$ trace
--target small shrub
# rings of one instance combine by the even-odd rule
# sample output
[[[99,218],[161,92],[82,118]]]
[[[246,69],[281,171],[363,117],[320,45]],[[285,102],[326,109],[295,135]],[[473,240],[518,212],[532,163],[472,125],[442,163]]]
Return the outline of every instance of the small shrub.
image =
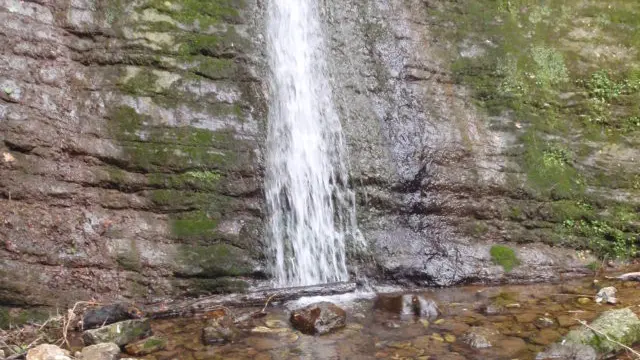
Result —
[[[493,262],[498,265],[502,266],[505,272],[509,272],[516,266],[520,265],[520,262],[516,255],[514,250],[506,246],[500,245],[495,245],[491,247],[490,252]]]

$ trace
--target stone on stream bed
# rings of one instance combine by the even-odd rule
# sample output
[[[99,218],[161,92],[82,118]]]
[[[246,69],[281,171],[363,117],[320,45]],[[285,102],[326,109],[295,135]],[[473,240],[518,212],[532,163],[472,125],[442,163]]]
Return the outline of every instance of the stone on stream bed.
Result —
[[[230,317],[225,314],[215,319],[210,319],[207,324],[202,333],[202,340],[205,345],[210,345],[231,342],[238,337],[238,331]]]
[[[150,319],[138,319],[136,320],[128,320],[108,325],[97,329],[87,330],[83,332],[83,340],[85,345],[89,345],[101,343],[106,343],[113,342],[119,346],[123,346],[137,340],[151,335]]]
[[[300,309],[295,310],[291,313],[290,320],[294,328],[306,334],[312,335],[316,334],[321,335],[326,334],[346,326],[346,313],[343,309],[332,303],[328,302],[319,302]]]
[[[616,294],[617,290],[615,287],[606,287],[599,290],[596,296],[596,302],[598,303],[602,303],[602,302],[610,304],[616,304],[617,302]]]
[[[80,359],[85,360],[117,360],[120,353],[120,348],[117,344],[113,343],[101,343],[99,344],[93,345],[86,347],[82,349],[80,355]]]
[[[472,348],[480,349],[492,347],[495,342],[498,338],[500,334],[497,330],[492,329],[484,327],[472,327],[465,334],[462,339],[464,343],[468,344]]]
[[[142,356],[146,355],[162,350],[166,347],[167,343],[166,339],[154,336],[125,345],[125,353],[136,356]]]
[[[29,360],[71,360],[69,351],[62,349],[55,345],[47,344],[43,344],[35,347],[27,352],[26,359]]]
[[[538,354],[535,359],[538,360],[597,360],[597,353],[592,347],[582,344],[568,343],[563,344],[553,344],[546,350]]]
[[[403,316],[416,316],[427,319],[434,319],[438,317],[439,311],[437,304],[434,300],[425,297],[421,295],[413,294],[393,295],[378,295],[375,302],[374,307],[385,311],[395,313]]]

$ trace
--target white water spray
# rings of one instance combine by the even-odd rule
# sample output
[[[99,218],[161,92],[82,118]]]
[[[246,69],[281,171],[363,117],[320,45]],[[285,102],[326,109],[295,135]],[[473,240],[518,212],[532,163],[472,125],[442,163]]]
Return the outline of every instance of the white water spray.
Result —
[[[271,238],[272,268],[277,286],[299,286],[348,280],[345,246],[348,241],[361,242],[356,225],[354,195],[348,186],[348,175],[345,156],[345,147],[340,121],[333,105],[325,58],[327,51],[324,44],[317,0],[270,0],[268,11],[268,52],[272,72],[269,122],[266,197],[269,213],[269,234]]]

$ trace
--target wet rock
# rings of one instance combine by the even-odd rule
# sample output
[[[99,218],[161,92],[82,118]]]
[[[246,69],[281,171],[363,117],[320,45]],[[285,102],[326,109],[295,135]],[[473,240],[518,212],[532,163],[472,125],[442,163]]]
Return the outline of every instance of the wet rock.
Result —
[[[473,348],[480,349],[492,347],[494,342],[498,339],[499,335],[498,331],[484,327],[471,327],[467,333],[463,336],[462,341],[467,344]]]
[[[627,308],[623,309],[611,310],[603,313],[594,321],[589,326],[597,332],[584,326],[577,330],[573,330],[566,335],[565,340],[571,343],[591,345],[600,353],[606,354],[612,352],[620,350],[620,346],[605,339],[604,335],[596,334],[598,332],[618,341],[625,345],[629,346],[640,341],[640,320],[634,312]]]
[[[576,320],[570,316],[566,315],[561,315],[557,317],[557,320],[560,327],[569,327],[574,325],[577,324]]]
[[[119,347],[151,335],[150,319],[138,319],[136,320],[128,320],[108,325],[97,329],[87,330],[83,332],[83,340],[85,345],[89,345],[101,343],[116,343]]]
[[[375,308],[401,315],[410,316],[416,316],[427,319],[434,319],[438,317],[439,312],[438,307],[436,302],[421,295],[413,294],[406,294],[402,295],[379,295],[376,299],[374,306]]]
[[[117,344],[113,343],[102,343],[83,348],[80,354],[80,359],[85,360],[116,360],[120,352],[120,348]]]
[[[610,304],[616,304],[617,302],[616,293],[617,291],[615,287],[606,287],[599,290],[596,296],[596,302],[598,303],[602,303],[602,302]]]
[[[522,351],[526,350],[527,346],[526,342],[523,339],[515,337],[508,337],[508,338],[497,340],[493,348],[499,349],[500,354],[507,357],[512,358],[516,357]]]
[[[517,322],[522,323],[531,323],[535,321],[538,317],[539,316],[535,313],[525,313],[523,314],[519,314],[515,315],[515,318]]]
[[[577,301],[579,304],[584,305],[588,304],[592,301],[590,299],[585,297],[580,297],[582,298],[578,298]]]
[[[165,349],[167,343],[166,339],[154,336],[132,343],[125,345],[125,353],[136,356],[142,356],[146,355]]]
[[[534,344],[542,345],[545,346],[550,344],[558,340],[562,335],[558,331],[551,329],[547,328],[541,330],[533,335],[530,339]]]
[[[567,343],[562,344],[553,344],[546,350],[538,354],[535,359],[538,360],[597,360],[597,354],[595,350],[589,346],[581,344]]]
[[[49,344],[43,344],[35,347],[27,352],[26,359],[29,360],[71,360],[70,353],[66,350],[64,350],[57,346]]]
[[[119,303],[88,310],[83,316],[82,323],[82,329],[87,330],[96,328],[124,320],[137,319],[144,317],[142,311],[132,304],[123,303]]]
[[[320,302],[292,312],[290,319],[293,327],[306,334],[326,334],[346,326],[346,312],[341,308],[330,302]]]
[[[202,332],[202,340],[205,345],[210,345],[230,342],[236,339],[238,334],[238,331],[230,317],[226,315],[224,315],[215,319],[210,319]],[[264,327],[264,329],[271,330],[271,329]]]
[[[553,319],[546,317],[539,317],[534,321],[534,325],[539,329],[546,328],[554,327],[555,323]]]

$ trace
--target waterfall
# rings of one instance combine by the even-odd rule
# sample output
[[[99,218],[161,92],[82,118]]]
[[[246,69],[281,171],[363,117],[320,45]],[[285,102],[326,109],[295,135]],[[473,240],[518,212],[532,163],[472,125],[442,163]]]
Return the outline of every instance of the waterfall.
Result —
[[[345,144],[339,118],[333,104],[325,58],[327,51],[324,42],[317,0],[269,0],[267,33],[269,62],[271,70],[269,125],[267,157],[266,197],[269,214],[268,233],[270,238],[273,275],[277,286],[300,286],[348,280],[345,243],[362,241],[356,226],[354,194],[349,188]]]

